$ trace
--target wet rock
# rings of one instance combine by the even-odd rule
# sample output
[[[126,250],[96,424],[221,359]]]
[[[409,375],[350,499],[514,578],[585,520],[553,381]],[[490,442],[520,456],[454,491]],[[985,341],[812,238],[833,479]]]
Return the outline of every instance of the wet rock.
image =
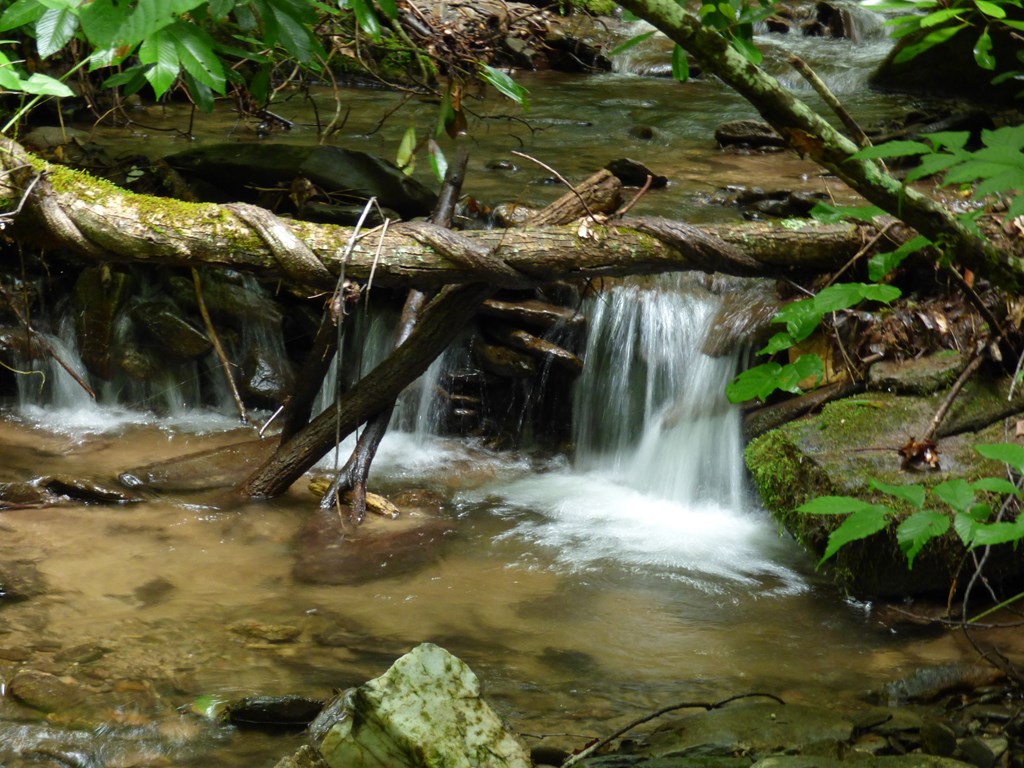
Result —
[[[957,746],[956,757],[978,768],[991,768],[995,765],[997,752],[983,739],[977,736],[968,736],[960,741]],[[999,750],[999,754],[1006,750]]]
[[[35,562],[27,560],[13,560],[6,562],[0,562],[0,607],[12,603],[20,602],[41,594],[45,593],[45,583]]]
[[[905,484],[909,480],[898,451],[912,437],[925,434],[938,406],[937,397],[910,397],[878,392],[866,397],[852,397],[827,404],[819,411],[761,435],[748,445],[744,458],[763,502],[778,523],[789,530],[817,559],[824,553],[829,536],[843,516],[802,515],[794,510],[814,496],[845,495],[882,502],[884,498],[869,485],[872,480],[890,484]],[[858,596],[899,597],[945,593],[961,568],[964,549],[954,531],[923,548],[909,570],[892,528],[844,546],[823,568],[847,589]],[[1010,388],[996,381],[971,381],[957,399],[938,432],[941,471],[915,472],[911,481],[929,486],[954,477],[1000,476],[1005,470],[1000,464],[982,459],[973,449],[975,444],[1004,441],[1001,419],[1024,408],[1024,395],[1007,402],[1005,394]],[[987,577],[998,584],[1024,574],[1024,561],[1007,546],[993,547],[987,563]]]
[[[529,753],[519,739],[510,732],[481,697],[479,681],[469,667],[443,649],[428,642],[399,658],[385,674],[333,700],[310,728],[312,744],[293,757],[280,761],[278,768],[316,764],[340,768],[531,768]]]
[[[626,158],[620,158],[608,163],[605,168],[617,177],[624,186],[635,187],[643,187],[649,175],[651,178],[651,189],[657,189],[664,188],[668,183],[668,178],[655,173],[640,162]]]
[[[870,78],[870,85],[883,90],[948,97],[959,96],[978,102],[988,102],[1013,105],[1020,85],[1012,78],[993,85],[991,71],[974,66],[973,49],[978,33],[967,31],[919,53],[908,60],[903,60],[903,52],[919,43],[932,30],[924,28],[900,38]],[[1021,43],[1008,28],[992,25],[990,31],[992,46],[991,52],[995,59],[995,73],[1016,69],[1019,65],[1016,57],[1022,50]]]
[[[292,390],[294,374],[283,357],[268,355],[265,349],[257,346],[247,347],[245,358],[242,362],[242,373],[240,387],[243,394],[266,406],[271,407],[284,401]]]
[[[139,603],[141,607],[148,607],[162,602],[177,589],[174,584],[162,576],[158,576],[133,589],[133,595]]]
[[[86,691],[76,683],[70,682],[48,673],[31,669],[22,669],[17,672],[7,685],[8,692],[19,701],[35,709],[45,712],[56,712],[69,709],[82,702],[86,696]]]
[[[290,625],[267,623],[251,619],[236,621],[227,627],[229,631],[247,638],[275,644],[284,644],[294,642],[301,634],[302,630],[298,627]]]
[[[934,719],[928,719],[922,725],[920,731],[921,748],[926,754],[948,757],[952,756],[957,747],[956,735],[953,729],[946,724]]]
[[[120,489],[110,488],[85,479],[62,475],[40,477],[31,482],[35,487],[45,490],[48,495],[55,500],[62,500],[66,499],[83,502],[113,504],[136,502],[141,500],[140,496]]]
[[[97,267],[87,267],[81,271],[73,289],[73,299],[76,311],[75,320],[77,340],[80,354],[88,370],[103,379],[110,379],[113,373],[113,361],[111,352],[113,347],[115,321],[130,295],[133,282],[128,274],[107,265]]]
[[[847,741],[853,734],[853,724],[845,718],[823,709],[797,705],[783,705],[775,703],[735,704],[677,719],[660,727],[646,740],[642,751],[653,756],[731,756],[741,753],[759,757],[782,751],[799,752],[813,745],[834,744]]]
[[[405,219],[429,214],[436,201],[436,194],[386,160],[363,152],[325,145],[308,146],[259,143],[252,144],[224,143],[203,146],[167,157],[167,162],[174,168],[187,176],[199,178],[222,187],[228,198],[239,200],[253,197],[247,187],[271,187],[279,185],[286,189],[297,176],[307,179],[326,193],[365,201],[375,196],[383,205],[396,211]]]
[[[732,146],[742,146],[755,148],[770,147],[787,147],[787,141],[765,122],[754,120],[745,119],[726,122],[719,125],[714,132],[715,139],[721,147]]]
[[[277,440],[252,440],[196,453],[127,470],[119,476],[120,482],[130,488],[144,487],[151,490],[166,491],[197,490],[234,487],[253,469],[264,461],[277,447]]]
[[[228,704],[224,714],[225,719],[233,725],[268,728],[285,728],[306,727],[320,714],[324,705],[323,701],[295,695],[287,696],[250,696]]]
[[[169,301],[144,301],[132,307],[131,316],[135,323],[147,333],[151,343],[159,345],[162,354],[175,361],[187,361],[202,356],[211,350],[212,345],[207,336],[183,317],[180,310]]]
[[[1001,679],[1002,673],[993,666],[957,663],[920,668],[904,678],[886,684],[879,693],[879,697],[891,706],[912,701],[925,701],[932,700],[949,691],[967,689],[989,684]]]
[[[109,648],[92,643],[87,643],[70,647],[57,652],[53,655],[53,660],[60,663],[75,664],[79,665],[84,664],[88,664],[101,658],[109,652]]]
[[[257,327],[275,326],[281,322],[282,311],[279,305],[267,296],[264,290],[252,279],[239,276],[235,279],[227,272],[203,274],[201,283],[203,300],[213,320],[238,329],[248,326]],[[191,312],[198,312],[194,280],[174,275],[167,281],[171,294],[177,304]],[[223,332],[218,326],[218,333]]]
[[[407,575],[418,571],[437,560],[441,556],[443,543],[454,528],[448,521],[409,515],[394,521],[368,517],[355,533],[342,536],[336,524],[337,515],[317,515],[296,538],[296,559],[292,575],[302,583],[345,585],[363,583],[378,579]]]
[[[966,364],[966,358],[961,354],[951,350],[945,350],[934,354],[906,360],[881,361],[872,365],[868,373],[868,388],[904,394],[928,395],[952,385]]]
[[[950,758],[920,754],[909,754],[905,755],[886,755],[877,757],[857,759],[855,763],[859,768],[967,768],[967,764]],[[751,768],[849,768],[851,761],[833,757],[829,758],[815,756],[793,755],[776,755],[755,762]]]
[[[644,141],[653,141],[657,136],[656,132],[652,127],[645,125],[636,125],[630,127],[627,132],[630,137]]]

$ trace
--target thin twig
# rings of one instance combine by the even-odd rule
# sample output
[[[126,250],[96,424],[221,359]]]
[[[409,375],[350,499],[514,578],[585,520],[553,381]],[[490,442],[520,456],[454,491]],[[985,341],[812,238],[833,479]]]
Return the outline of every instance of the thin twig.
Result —
[[[973,356],[952,386],[936,412],[927,430],[922,439],[924,441],[932,440],[939,426],[970,376],[978,369],[984,360],[984,351],[988,344],[980,344]]]
[[[877,243],[888,231],[892,227],[898,222],[895,221],[889,222],[845,263],[841,268],[832,275],[823,287],[823,289],[835,283],[841,275],[874,247]]]
[[[590,218],[596,221],[596,217],[585,200],[575,187],[559,173],[555,169],[536,158],[517,150],[512,150],[511,154],[516,155],[535,163],[554,175],[560,181],[570,189],[578,199]]]
[[[648,192],[651,187],[653,180],[652,174],[647,174],[645,182],[633,198],[615,212],[614,216],[619,217],[623,216],[634,207],[637,202]]]
[[[825,102],[828,107],[838,116],[859,146],[863,148],[871,145],[870,140],[859,125],[828,87],[800,57],[794,54],[788,58],[789,63],[805,78],[815,91]]]
[[[716,709],[734,701],[746,698],[759,697],[765,697],[770,698],[780,704],[786,704],[783,700],[774,694],[764,693],[747,693],[730,697],[716,703],[698,702],[684,702],[662,708],[638,718],[619,729],[612,734],[588,746],[570,757],[562,763],[561,768],[570,768],[578,762],[588,757],[600,748],[604,746],[636,727],[673,711],[690,708],[701,708],[707,710]]]
[[[199,311],[210,339],[220,363],[243,424],[249,424],[250,420],[236,384],[232,371],[232,365],[221,344],[204,300],[201,281],[198,270],[193,267],[192,274],[196,299]]]

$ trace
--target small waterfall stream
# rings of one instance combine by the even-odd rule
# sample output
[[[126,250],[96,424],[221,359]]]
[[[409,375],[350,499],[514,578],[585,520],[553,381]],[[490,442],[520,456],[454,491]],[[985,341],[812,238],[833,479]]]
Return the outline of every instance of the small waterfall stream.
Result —
[[[756,510],[746,491],[739,410],[726,401],[723,388],[736,371],[737,357],[711,358],[700,350],[708,335],[717,331],[713,323],[719,300],[691,278],[676,276],[651,282],[628,281],[590,300],[584,311],[590,322],[584,372],[577,384],[574,413],[576,442],[575,467],[556,461],[541,471],[464,494],[464,499],[502,499],[497,512],[516,521],[508,536],[523,537],[550,554],[557,568],[580,572],[618,566],[638,575],[670,578],[710,593],[729,592],[736,588],[774,594],[799,592],[806,588],[801,576],[783,564],[793,555],[763,514]]]

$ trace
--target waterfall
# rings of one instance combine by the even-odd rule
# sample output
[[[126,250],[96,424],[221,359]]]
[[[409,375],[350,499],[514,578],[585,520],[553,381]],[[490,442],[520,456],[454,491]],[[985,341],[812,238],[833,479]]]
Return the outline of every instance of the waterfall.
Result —
[[[712,502],[738,508],[743,504],[742,448],[738,410],[728,403],[723,390],[736,370],[736,356],[712,358],[701,351],[719,302],[710,293],[680,278],[668,278],[652,290],[634,283],[620,286],[592,300],[586,311],[590,322],[585,370],[577,385],[574,412],[578,467],[611,472],[633,488],[684,504]]]

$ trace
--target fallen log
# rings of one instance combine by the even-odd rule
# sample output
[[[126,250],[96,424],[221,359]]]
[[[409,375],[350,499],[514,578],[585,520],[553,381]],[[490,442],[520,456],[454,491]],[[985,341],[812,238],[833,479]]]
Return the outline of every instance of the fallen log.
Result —
[[[533,227],[462,233],[462,248],[491,257],[477,260],[467,251],[453,259],[443,230],[424,223],[411,222],[361,234],[344,265],[346,277],[385,286],[430,289],[453,283],[486,282],[495,288],[529,286],[561,279],[639,275],[688,270],[713,271],[742,276],[773,276],[828,271],[846,262],[864,243],[861,227],[852,224],[787,226],[765,223],[695,226],[661,219],[637,218],[602,224]],[[351,228],[280,219],[251,205],[241,209],[209,204],[198,204],[134,194],[86,174],[42,162],[5,137],[0,143],[0,198],[15,203],[26,197],[22,210],[3,215],[16,237],[23,242],[66,249],[101,262],[137,262],[178,267],[211,266],[244,270],[261,277],[284,278],[314,290],[333,290],[352,234]]]

